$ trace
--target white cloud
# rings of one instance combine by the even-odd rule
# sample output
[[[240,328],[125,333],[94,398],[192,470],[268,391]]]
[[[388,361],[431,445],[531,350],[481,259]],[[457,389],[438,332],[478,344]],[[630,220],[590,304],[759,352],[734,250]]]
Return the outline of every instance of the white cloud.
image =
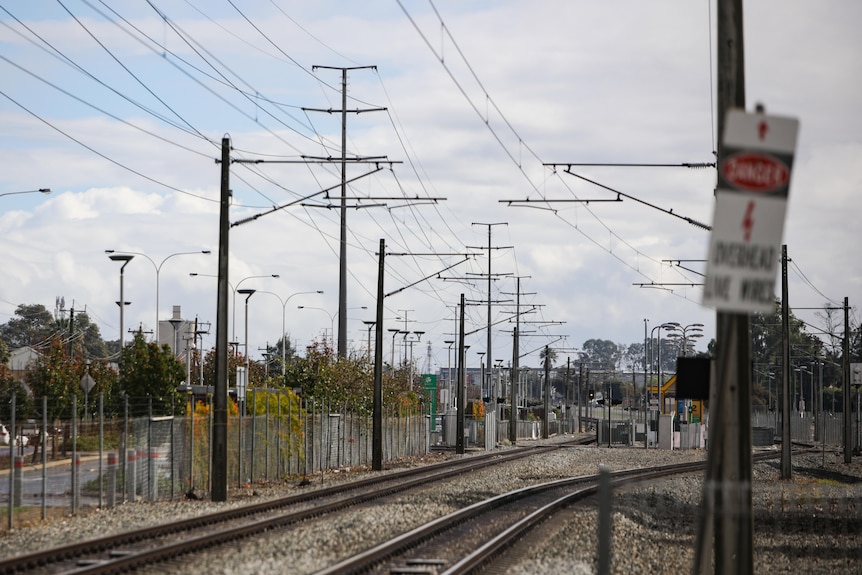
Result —
[[[350,186],[356,195],[430,195],[448,198],[436,206],[348,210],[349,307],[374,305],[379,238],[394,252],[459,251],[488,244],[487,229],[472,223],[508,222],[493,230],[493,244],[515,248],[494,253],[494,272],[531,276],[522,282],[544,319],[562,321],[572,347],[594,337],[629,343],[643,338],[643,320],[705,323],[710,338],[715,312],[701,308],[698,287],[674,286],[672,291],[636,287],[635,283],[697,282],[698,276],[661,260],[704,258],[709,233],[637,202],[553,205],[559,212],[507,207],[499,199],[614,198],[614,193],[541,166],[541,162],[692,162],[713,160],[708,5],[675,2],[571,3],[540,1],[478,6],[446,1],[436,4],[473,71],[466,68],[426,4],[404,4],[478,110],[481,119],[400,10],[391,3],[314,3],[285,9],[314,39],[271,7],[245,7],[287,54],[304,65],[377,65],[379,70],[350,70],[348,108],[387,106],[390,111],[348,115],[349,151],[405,162]],[[0,250],[3,254],[0,322],[20,303],[51,304],[59,294],[88,306],[107,338],[118,330],[118,266],[104,255],[105,248],[142,252],[126,269],[127,326],[151,328],[155,320],[156,264],[162,263],[158,283],[160,315],[181,304],[185,316],[215,323],[215,279],[188,274],[215,274],[217,265],[221,137],[230,135],[234,157],[271,159],[337,153],[341,138],[338,114],[303,112],[299,107],[340,108],[340,71],[317,70],[315,79],[290,62],[235,13],[215,6],[204,9],[230,32],[177,5],[168,15],[231,68],[226,74],[253,97],[246,99],[186,67],[230,106],[168,64],[174,56],[148,53],[113,26],[88,15],[88,24],[165,102],[159,102],[102,52],[69,19],[32,17],[31,24],[99,77],[180,126],[191,123],[205,139],[155,119],[0,28],[0,38],[14,62],[162,138],[154,138],[73,101],[5,64],[1,69],[11,80],[2,90],[80,142],[76,144],[2,98],[0,114],[7,137],[0,144],[4,164],[2,190],[55,189],[51,196],[11,196],[0,199]],[[746,84],[750,102],[761,100],[775,113],[798,116],[802,125],[785,235],[791,255],[814,284],[832,297],[862,298],[857,260],[858,228],[862,119],[855,109],[862,96],[862,81],[854,73],[862,43],[854,28],[860,8],[841,2],[770,2],[746,4]],[[284,309],[288,331],[304,343],[330,326],[330,317],[295,305],[337,310],[339,212],[295,206],[231,229],[231,282],[263,274],[242,284],[286,298],[297,292],[323,289],[323,296],[295,296]],[[711,223],[714,181],[710,170],[582,167],[574,171],[681,216]],[[233,222],[339,183],[337,165],[232,164]],[[387,326],[403,315],[425,328],[436,358],[454,328],[453,307],[462,291],[475,300],[487,299],[481,279],[464,284],[432,278],[386,299]],[[282,314],[277,298],[262,293],[250,300],[251,350],[280,337]],[[386,291],[398,289],[453,263],[456,259],[394,256],[387,259]],[[208,69],[151,11],[125,13],[202,69]],[[349,337],[364,346],[370,310],[350,310]],[[795,277],[791,295],[808,305],[823,298]],[[483,273],[487,252],[481,256],[446,273],[453,276]],[[515,290],[511,278],[494,281],[493,293]],[[486,312],[470,308],[474,329],[480,328]],[[495,331],[494,347],[504,352],[508,335]],[[213,254],[162,258],[205,248]],[[544,341],[537,333],[523,344],[538,347]],[[477,333],[474,349],[484,349],[484,334]],[[267,106],[264,96],[278,100],[282,107]],[[329,142],[326,150],[308,125]],[[349,166],[350,177],[365,167]]]

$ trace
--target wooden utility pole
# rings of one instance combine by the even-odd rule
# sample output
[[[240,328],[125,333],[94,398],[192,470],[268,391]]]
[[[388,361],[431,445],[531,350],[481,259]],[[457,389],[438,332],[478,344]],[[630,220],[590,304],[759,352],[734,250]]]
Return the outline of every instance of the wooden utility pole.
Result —
[[[710,437],[706,476],[704,484],[704,515],[701,520],[695,552],[695,572],[731,575],[748,575],[753,573],[753,524],[751,490],[752,465],[751,454],[751,391],[749,319],[748,314],[721,312],[717,313],[717,349],[715,389],[712,395]],[[742,0],[717,0],[717,54],[718,76],[717,113],[719,159],[722,153],[726,114],[730,108],[745,109],[745,97]]]
[[[787,267],[787,245],[782,245],[782,263],[781,267],[782,273],[782,306],[781,310],[782,326],[782,394],[781,412],[782,416],[781,437],[782,438],[780,468],[780,477],[784,480],[790,480],[792,475],[791,452],[791,407],[792,403],[791,396],[791,354],[789,320],[789,293]]]
[[[849,301],[846,296],[843,303],[844,319],[844,335],[842,348],[843,362],[842,360],[843,374],[843,395],[844,449],[844,463],[849,464],[852,462],[852,425],[851,412],[852,408],[851,401],[850,385],[851,381],[850,374],[850,344]]]
[[[787,279],[787,245],[782,245],[781,250],[781,479],[790,479],[793,469],[790,459],[790,421],[792,400],[790,386],[790,295]]]

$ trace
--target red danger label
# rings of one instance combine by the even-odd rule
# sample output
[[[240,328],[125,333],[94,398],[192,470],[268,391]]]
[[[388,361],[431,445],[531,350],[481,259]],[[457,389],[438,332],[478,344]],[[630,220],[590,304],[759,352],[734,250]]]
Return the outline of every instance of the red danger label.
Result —
[[[743,152],[729,156],[724,162],[721,167],[723,179],[735,187],[752,192],[769,192],[780,189],[788,185],[790,176],[790,170],[785,164],[772,156],[754,152]]]

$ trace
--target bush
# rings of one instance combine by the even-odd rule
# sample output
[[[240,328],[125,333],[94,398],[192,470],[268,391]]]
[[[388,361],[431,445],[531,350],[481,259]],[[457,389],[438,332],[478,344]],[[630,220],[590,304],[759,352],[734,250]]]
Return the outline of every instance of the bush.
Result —
[[[77,441],[77,451],[99,451],[99,435],[79,435]],[[119,448],[120,444],[119,434],[115,433],[105,433],[103,440],[103,448],[106,450],[111,449],[115,450]],[[73,442],[69,439],[66,446],[67,451],[71,451]]]

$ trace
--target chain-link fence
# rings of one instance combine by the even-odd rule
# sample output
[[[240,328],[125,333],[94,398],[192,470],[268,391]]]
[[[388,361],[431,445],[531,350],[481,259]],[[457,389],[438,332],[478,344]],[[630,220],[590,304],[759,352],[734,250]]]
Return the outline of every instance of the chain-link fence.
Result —
[[[182,497],[207,497],[211,480],[212,397],[197,398],[183,414],[175,414],[177,406],[138,402],[138,410],[148,414],[134,416],[128,398],[119,418],[100,417],[71,420],[31,421],[9,425],[10,446],[0,448],[0,467],[8,472],[8,483],[0,481],[0,500],[7,504],[9,528],[23,521],[77,511],[80,506],[111,506],[121,501],[172,499]],[[372,416],[348,406],[302,400],[292,393],[270,390],[253,393],[244,413],[231,412],[228,423],[228,480],[233,487],[306,475],[330,469],[370,465],[372,457]],[[429,417],[415,409],[392,407],[383,411],[383,462],[426,454],[430,447]]]

